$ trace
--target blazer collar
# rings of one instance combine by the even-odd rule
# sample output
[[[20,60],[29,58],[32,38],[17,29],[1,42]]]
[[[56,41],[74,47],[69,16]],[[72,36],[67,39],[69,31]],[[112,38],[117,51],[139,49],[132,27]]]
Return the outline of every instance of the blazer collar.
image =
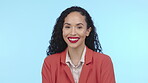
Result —
[[[86,46],[86,50],[85,59],[85,64],[88,64],[93,61],[92,60],[93,51]],[[68,49],[67,48],[61,53],[60,57],[61,55],[61,63],[66,64],[65,62],[66,58],[66,53]]]
[[[92,62],[93,52],[92,50],[87,47],[86,48],[86,52],[85,56],[86,54],[85,58],[86,64],[88,64]]]
[[[60,57],[62,58],[60,58],[61,60],[60,59],[61,63],[66,64],[65,61],[66,60],[66,56],[67,48],[61,53]]]

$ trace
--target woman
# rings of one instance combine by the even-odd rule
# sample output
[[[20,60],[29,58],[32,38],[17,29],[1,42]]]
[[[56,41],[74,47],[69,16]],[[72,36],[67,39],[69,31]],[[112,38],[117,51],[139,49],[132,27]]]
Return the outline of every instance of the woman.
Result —
[[[98,38],[95,27],[91,18],[87,11],[80,7],[75,6],[68,8],[62,12],[55,25],[54,28],[50,42],[50,44],[47,51],[47,55],[50,55],[45,58],[42,70],[42,83],[115,83],[115,80],[113,67],[112,62],[109,56],[102,54],[102,49],[100,44]]]

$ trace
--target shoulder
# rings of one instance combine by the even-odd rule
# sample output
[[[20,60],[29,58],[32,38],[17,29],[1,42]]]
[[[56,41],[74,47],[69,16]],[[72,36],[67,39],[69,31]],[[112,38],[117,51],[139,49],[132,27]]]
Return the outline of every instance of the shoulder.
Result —
[[[96,52],[93,52],[93,61],[96,68],[103,69],[103,70],[112,69],[113,68],[113,64],[111,59],[109,55],[108,57],[108,55]]]
[[[93,54],[95,58],[100,59],[111,59],[109,55],[104,54],[96,52],[93,51]]]
[[[52,64],[56,64],[55,63],[60,61],[60,57],[61,53],[57,53],[55,54],[49,55],[44,59],[44,63]]]
[[[112,61],[109,55],[104,54],[96,52],[93,51],[93,60],[98,63],[104,64],[105,63],[112,63]]]
[[[96,62],[99,63],[97,62],[102,63],[103,61],[110,60],[111,60],[110,56],[108,56],[108,55],[97,52],[94,51],[88,48],[87,47],[86,54],[87,55],[89,55],[88,59],[90,57],[91,57],[94,59],[92,60]]]

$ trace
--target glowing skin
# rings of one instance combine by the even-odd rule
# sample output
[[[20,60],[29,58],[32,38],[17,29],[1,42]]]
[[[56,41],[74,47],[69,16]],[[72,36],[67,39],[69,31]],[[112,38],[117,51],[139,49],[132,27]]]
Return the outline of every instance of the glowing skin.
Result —
[[[91,30],[91,26],[88,30],[87,28],[87,24],[85,20],[85,16],[83,16],[78,12],[70,12],[72,13],[68,14],[64,21],[63,27],[62,32],[63,30],[63,37],[69,48],[75,48],[84,47],[85,45],[85,39],[87,35],[88,37]]]

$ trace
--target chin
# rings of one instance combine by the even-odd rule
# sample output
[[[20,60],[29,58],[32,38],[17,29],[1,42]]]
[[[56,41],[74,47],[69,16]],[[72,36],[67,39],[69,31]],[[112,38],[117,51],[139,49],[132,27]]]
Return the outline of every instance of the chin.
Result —
[[[68,45],[69,48],[73,48],[74,49],[80,47],[76,45]]]
[[[80,40],[75,43],[72,43],[68,40],[67,39],[67,44],[69,48],[71,48],[75,49],[80,47],[83,46],[84,41],[82,44],[80,41]],[[84,45],[85,46],[85,43]]]
[[[69,44],[68,47],[71,48],[75,49],[81,47],[82,47],[86,45],[78,44]]]

